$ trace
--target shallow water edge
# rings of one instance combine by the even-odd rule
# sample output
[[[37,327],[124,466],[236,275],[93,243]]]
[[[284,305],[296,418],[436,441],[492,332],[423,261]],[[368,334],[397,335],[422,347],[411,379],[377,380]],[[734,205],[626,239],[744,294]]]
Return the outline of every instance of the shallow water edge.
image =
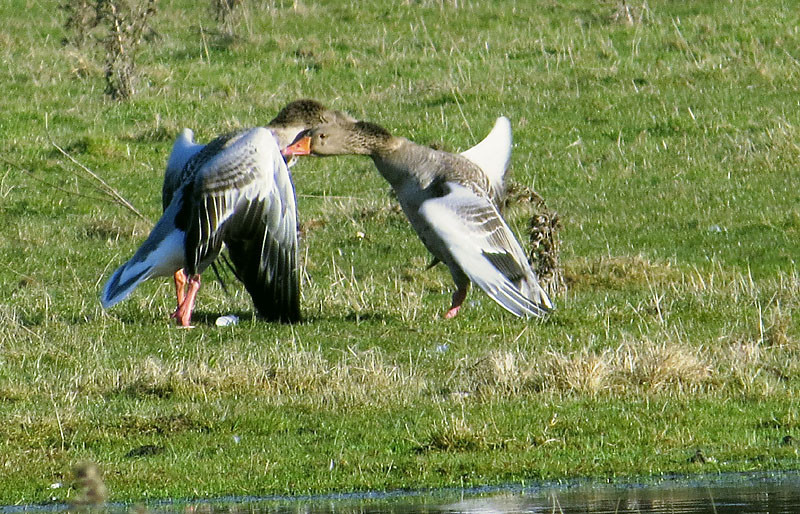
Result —
[[[334,512],[538,512],[547,508],[554,512],[679,512],[683,513],[739,511],[748,506],[751,512],[800,512],[800,471],[775,472],[735,473],[692,475],[670,475],[650,478],[601,480],[581,479],[433,490],[399,490],[288,496],[235,496],[201,499],[169,499],[132,504],[108,503],[88,510],[108,512],[128,512],[134,509],[138,512],[215,512],[220,511],[329,513]],[[74,511],[77,507],[62,503],[51,504],[0,506],[0,514],[13,514],[31,512],[59,512]],[[765,504],[757,507],[747,503],[750,497]]]

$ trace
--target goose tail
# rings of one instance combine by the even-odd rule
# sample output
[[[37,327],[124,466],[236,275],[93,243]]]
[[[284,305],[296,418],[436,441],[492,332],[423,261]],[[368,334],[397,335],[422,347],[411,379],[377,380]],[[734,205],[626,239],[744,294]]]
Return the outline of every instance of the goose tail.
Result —
[[[145,262],[136,261],[131,259],[115,271],[105,285],[101,294],[100,300],[104,309],[108,309],[123,300],[142,282],[153,276],[153,266]]]

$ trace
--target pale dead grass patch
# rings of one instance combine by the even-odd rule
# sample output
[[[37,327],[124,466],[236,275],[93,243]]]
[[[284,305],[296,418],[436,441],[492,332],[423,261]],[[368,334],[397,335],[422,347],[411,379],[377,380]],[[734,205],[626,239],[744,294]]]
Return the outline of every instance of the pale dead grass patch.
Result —
[[[692,348],[680,343],[657,343],[645,342],[644,344],[636,343],[625,343],[615,351],[614,362],[625,382],[644,388],[651,392],[674,389],[684,392],[696,392],[702,390],[713,376],[713,367],[702,355],[702,349]]]
[[[785,389],[788,382],[800,379],[800,341],[775,328],[776,335],[770,335],[773,331],[771,326],[765,333],[766,337],[731,336],[723,343],[711,348],[712,360],[722,376],[727,377],[726,386],[745,394],[759,396],[778,394]]]
[[[401,403],[416,397],[425,386],[424,378],[416,374],[413,367],[390,362],[376,349],[365,351],[350,349],[338,359],[325,359],[319,350],[311,350],[297,347],[289,349],[276,347],[256,354],[242,355],[230,353],[220,358],[202,361],[182,360],[168,362],[152,356],[132,362],[117,375],[114,391],[136,396],[151,395],[162,397],[216,397],[235,393],[256,395],[274,403],[296,401],[313,404],[325,404],[332,401],[347,405]]]
[[[519,350],[495,350],[482,357],[475,366],[465,366],[464,388],[486,396],[504,396],[529,392],[594,396],[602,394],[658,394],[695,393],[707,390],[716,373],[709,360],[704,358],[699,350],[680,343],[658,343],[646,341],[624,343],[615,349],[591,350],[585,349],[574,352],[564,352],[550,348],[534,355],[524,353]]]

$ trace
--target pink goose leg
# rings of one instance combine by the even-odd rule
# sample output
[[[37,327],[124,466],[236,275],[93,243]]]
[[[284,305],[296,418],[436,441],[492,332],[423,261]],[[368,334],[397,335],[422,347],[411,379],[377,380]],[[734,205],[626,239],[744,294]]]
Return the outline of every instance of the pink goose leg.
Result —
[[[444,318],[447,319],[451,319],[457,315],[467,295],[469,288],[469,281],[463,286],[459,286],[453,294],[452,299],[452,304],[450,309],[445,313]]]
[[[187,328],[191,328],[191,317],[194,307],[197,293],[200,287],[200,274],[191,276],[188,280],[188,290],[184,299],[172,317],[176,318],[181,326]]]
[[[182,303],[184,302],[185,296],[186,276],[182,268],[174,273],[174,280],[176,292],[177,303],[177,307],[175,312],[170,316],[173,318],[177,318],[178,312]]]

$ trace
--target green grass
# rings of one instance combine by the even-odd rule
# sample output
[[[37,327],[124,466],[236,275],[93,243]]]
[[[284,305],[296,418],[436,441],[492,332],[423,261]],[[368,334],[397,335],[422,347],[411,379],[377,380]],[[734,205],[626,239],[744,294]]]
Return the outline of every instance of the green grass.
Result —
[[[0,505],[75,499],[70,470],[81,461],[98,463],[113,500],[456,486],[577,477],[607,478],[800,467],[797,445],[781,444],[787,434],[800,440],[800,320],[798,315],[800,234],[798,80],[800,11],[789,1],[694,2],[629,2],[630,17],[621,2],[440,0],[339,2],[330,0],[248,2],[232,38],[219,35],[208,6],[183,0],[162,1],[154,23],[157,36],[139,55],[139,92],[126,104],[105,99],[101,61],[92,48],[62,47],[63,19],[54,1],[12,0],[0,5],[0,113],[0,495]],[[562,262],[569,290],[555,299],[558,309],[546,322],[516,320],[475,290],[456,320],[442,321],[453,283],[444,269],[425,270],[428,257],[369,160],[357,157],[303,160],[293,169],[304,231],[303,324],[288,327],[254,320],[248,296],[236,283],[227,296],[208,273],[200,297],[195,331],[176,330],[167,319],[173,300],[169,281],[151,281],[107,313],[99,307],[98,290],[111,271],[131,255],[160,214],[161,178],[174,133],[188,125],[202,142],[226,130],[266,123],[288,100],[310,96],[424,144],[439,144],[458,152],[480,140],[501,113],[512,118],[515,140],[511,180],[535,188],[561,217]],[[50,143],[50,138],[116,189],[151,221],[144,221],[114,203]],[[243,317],[236,327],[217,328],[213,319],[233,311]],[[514,227],[523,228],[530,211],[516,205],[507,214]],[[688,462],[699,448],[707,462]]]

